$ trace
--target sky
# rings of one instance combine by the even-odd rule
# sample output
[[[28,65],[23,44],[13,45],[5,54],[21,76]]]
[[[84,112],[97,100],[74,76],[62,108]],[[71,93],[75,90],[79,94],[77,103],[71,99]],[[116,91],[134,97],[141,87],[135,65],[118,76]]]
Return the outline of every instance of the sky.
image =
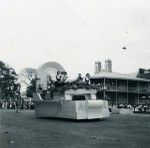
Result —
[[[12,0],[0,0],[0,60],[1,60],[9,64],[18,72],[22,69],[28,67],[38,68],[42,64],[49,61],[54,61],[60,63],[65,69],[71,77],[76,76],[79,72],[84,73],[89,72],[91,75],[94,74],[94,65],[95,61],[102,61],[103,64],[104,60],[108,58],[112,60],[113,71],[123,73],[128,73],[137,72],[139,67],[150,68],[150,0]],[[121,49],[125,46],[126,50]]]

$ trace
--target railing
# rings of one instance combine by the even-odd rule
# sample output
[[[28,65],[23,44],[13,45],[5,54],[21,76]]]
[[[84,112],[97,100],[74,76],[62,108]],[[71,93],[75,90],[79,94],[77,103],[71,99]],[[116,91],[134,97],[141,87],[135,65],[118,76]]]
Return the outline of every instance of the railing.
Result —
[[[131,92],[138,92],[138,88],[136,87],[128,87],[128,91]]]
[[[127,91],[127,87],[125,86],[118,86],[117,90],[120,91]]]
[[[148,92],[148,88],[144,88],[146,87],[142,88],[139,88],[139,92]]]

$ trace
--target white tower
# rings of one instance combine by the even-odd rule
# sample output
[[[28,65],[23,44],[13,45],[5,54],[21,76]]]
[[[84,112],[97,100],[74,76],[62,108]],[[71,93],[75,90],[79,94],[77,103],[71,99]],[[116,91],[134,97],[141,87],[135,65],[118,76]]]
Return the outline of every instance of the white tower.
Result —
[[[109,58],[108,60],[105,60],[105,71],[108,72],[112,72],[112,62]]]
[[[97,61],[96,63],[95,61],[95,74],[98,74],[101,70],[101,62]]]

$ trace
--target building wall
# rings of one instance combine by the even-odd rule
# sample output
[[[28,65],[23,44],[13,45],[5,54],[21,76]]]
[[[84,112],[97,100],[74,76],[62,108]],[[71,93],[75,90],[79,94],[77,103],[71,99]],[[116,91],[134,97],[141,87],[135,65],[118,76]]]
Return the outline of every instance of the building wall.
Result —
[[[150,82],[146,81],[139,81],[119,79],[101,78],[97,79],[91,79],[91,83],[98,84],[100,85],[102,89],[101,90],[98,94],[99,99],[106,99],[110,100],[110,104],[127,103],[132,104],[132,105],[141,103],[145,102],[150,103]]]

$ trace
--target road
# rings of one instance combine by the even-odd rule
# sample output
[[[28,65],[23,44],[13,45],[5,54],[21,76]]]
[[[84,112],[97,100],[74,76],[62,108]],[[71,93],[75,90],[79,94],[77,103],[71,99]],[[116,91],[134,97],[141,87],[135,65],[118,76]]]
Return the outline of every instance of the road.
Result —
[[[58,120],[47,118],[42,119],[38,119],[34,117],[34,111],[30,111],[26,110],[20,113],[16,113],[12,110],[0,110],[0,148],[128,148],[126,147],[133,148],[150,148],[150,115],[115,115],[111,115],[109,119],[104,120],[92,121],[81,121],[79,122],[67,120]]]

